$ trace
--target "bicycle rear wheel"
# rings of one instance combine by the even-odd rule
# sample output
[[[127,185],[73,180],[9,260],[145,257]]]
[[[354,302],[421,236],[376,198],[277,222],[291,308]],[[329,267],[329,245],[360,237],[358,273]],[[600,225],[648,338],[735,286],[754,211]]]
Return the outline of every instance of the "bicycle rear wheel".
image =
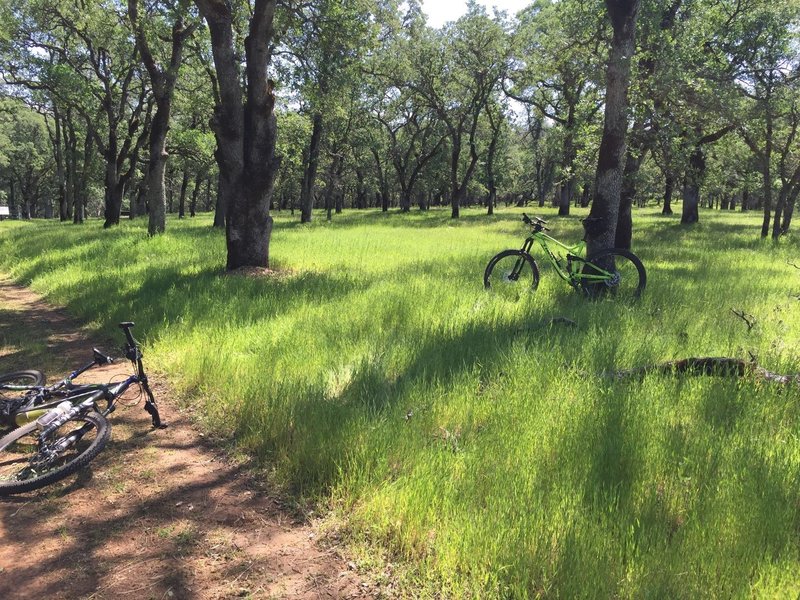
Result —
[[[19,397],[25,391],[3,389],[3,386],[24,387],[37,387],[44,386],[46,380],[44,374],[37,370],[24,370],[0,375],[0,401],[11,398]]]
[[[627,301],[633,301],[640,297],[646,285],[646,271],[638,257],[628,250],[622,249],[609,249],[603,250],[588,258],[581,272],[581,287],[590,298],[600,298],[608,294],[618,300]]]
[[[16,410],[27,402],[26,396],[27,388],[44,386],[45,382],[45,378],[44,374],[36,370],[24,370],[0,375],[0,424],[15,426],[13,414]],[[8,389],[4,386],[22,388],[24,389]]]
[[[22,426],[0,439],[0,496],[21,493],[41,488],[62,479],[84,467],[102,451],[110,437],[111,425],[105,417],[95,412],[79,415],[68,421],[49,435],[46,440],[40,442],[39,437],[40,430],[35,422]]]
[[[493,257],[487,265],[484,276],[484,287],[505,296],[519,295],[522,291],[532,291],[537,288],[539,281],[539,271],[535,261],[529,254],[520,250],[506,250]]]

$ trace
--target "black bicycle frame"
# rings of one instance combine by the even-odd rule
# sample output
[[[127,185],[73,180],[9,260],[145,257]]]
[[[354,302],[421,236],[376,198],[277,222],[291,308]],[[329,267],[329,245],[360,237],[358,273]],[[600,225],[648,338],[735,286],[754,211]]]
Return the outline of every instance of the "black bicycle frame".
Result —
[[[114,411],[116,400],[132,385],[136,383],[140,384],[146,396],[144,409],[150,415],[154,428],[161,428],[165,426],[161,421],[154,395],[150,387],[142,360],[142,354],[130,331],[134,323],[123,323],[119,325],[125,333],[127,344],[125,351],[126,356],[135,366],[137,374],[129,376],[126,380],[112,385],[104,384],[90,384],[74,385],[72,381],[96,365],[109,364],[112,360],[93,348],[95,357],[93,361],[74,371],[64,379],[52,386],[27,388],[42,396],[49,395],[54,399],[33,405],[29,404],[10,415],[9,420],[20,426],[35,420],[65,401],[79,404],[88,400],[91,395],[101,393],[95,400],[106,399],[107,405],[101,413],[105,416]]]

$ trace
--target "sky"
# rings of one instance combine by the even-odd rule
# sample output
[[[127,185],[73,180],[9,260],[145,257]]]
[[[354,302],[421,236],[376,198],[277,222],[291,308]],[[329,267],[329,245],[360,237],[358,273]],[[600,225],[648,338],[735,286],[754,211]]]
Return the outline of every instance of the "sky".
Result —
[[[429,18],[429,25],[433,27],[438,28],[446,22],[455,20],[461,16],[466,10],[466,0],[423,0],[423,9]],[[531,0],[477,0],[489,9],[489,14],[492,14],[492,8],[497,7],[498,9],[505,10],[512,16],[529,4]]]

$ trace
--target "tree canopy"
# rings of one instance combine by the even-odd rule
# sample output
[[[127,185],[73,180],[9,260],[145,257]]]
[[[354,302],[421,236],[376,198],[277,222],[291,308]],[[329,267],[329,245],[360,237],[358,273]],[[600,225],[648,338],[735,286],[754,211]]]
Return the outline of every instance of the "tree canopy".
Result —
[[[419,3],[392,0],[256,1],[221,2],[72,0],[40,2],[2,0],[0,40],[4,116],[0,123],[1,189],[16,215],[82,221],[85,215],[103,214],[106,227],[148,213],[151,234],[165,229],[164,213],[215,209],[217,226],[229,226],[242,210],[239,199],[254,190],[229,178],[249,167],[248,181],[259,181],[259,220],[267,220],[268,210],[300,210],[299,219],[309,221],[314,208],[327,208],[328,218],[344,209],[378,207],[385,211],[448,205],[454,219],[463,205],[483,205],[490,214],[497,204],[554,203],[565,216],[573,205],[594,206],[604,189],[599,170],[609,157],[608,109],[624,94],[615,125],[625,137],[615,174],[620,206],[614,240],[602,243],[628,247],[632,242],[632,209],[652,202],[671,215],[674,198],[682,200],[681,221],[690,224],[700,219],[699,206],[763,210],[762,236],[778,238],[789,229],[800,186],[797,97],[800,74],[800,7],[797,0],[635,2],[636,22],[620,20],[627,3],[574,0],[536,0],[518,14],[492,13],[471,1],[465,14],[437,29],[429,26]],[[614,51],[628,65],[625,85],[615,92]],[[274,132],[257,141],[267,131],[257,123],[274,112]],[[624,48],[618,44],[625,25],[632,33]],[[226,144],[239,135],[242,154]]]

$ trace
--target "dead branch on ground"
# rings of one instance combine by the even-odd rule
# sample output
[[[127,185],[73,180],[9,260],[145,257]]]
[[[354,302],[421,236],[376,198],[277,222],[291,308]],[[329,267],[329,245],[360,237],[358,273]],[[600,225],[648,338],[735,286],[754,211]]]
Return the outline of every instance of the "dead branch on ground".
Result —
[[[800,374],[790,375],[785,375],[774,373],[760,366],[756,363],[734,358],[724,357],[694,357],[624,370],[619,370],[604,374],[618,379],[624,379],[644,376],[653,373],[740,377],[741,378],[751,376],[762,380],[789,386],[793,385],[800,388]]]

